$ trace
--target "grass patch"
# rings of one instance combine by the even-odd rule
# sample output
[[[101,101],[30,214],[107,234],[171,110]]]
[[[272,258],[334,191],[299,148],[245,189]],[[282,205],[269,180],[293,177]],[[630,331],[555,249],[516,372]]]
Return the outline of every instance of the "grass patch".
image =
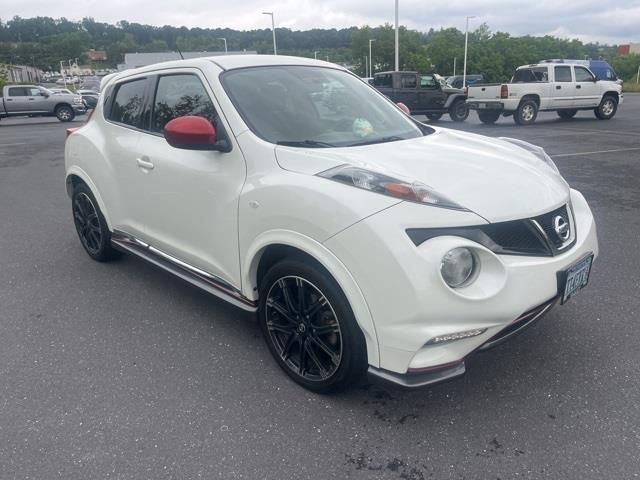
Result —
[[[636,83],[634,78],[634,80],[632,81],[625,81],[623,84],[623,92],[627,93],[634,92],[636,93],[640,93],[640,84]]]

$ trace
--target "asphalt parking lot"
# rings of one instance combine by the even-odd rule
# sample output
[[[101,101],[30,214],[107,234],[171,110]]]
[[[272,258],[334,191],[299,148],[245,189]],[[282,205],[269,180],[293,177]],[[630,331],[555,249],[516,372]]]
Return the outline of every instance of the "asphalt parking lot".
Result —
[[[328,479],[514,479],[628,479],[640,476],[640,254],[640,95],[627,95],[615,119],[600,122],[588,111],[567,122],[545,112],[533,126],[518,127],[508,118],[491,127],[479,123],[474,112],[463,125],[444,120],[437,124],[492,136],[513,136],[545,147],[569,182],[584,193],[596,216],[601,249],[588,288],[523,334],[495,349],[475,356],[464,378],[416,391],[395,390],[382,385],[365,385],[341,395],[321,396],[304,391],[285,376],[271,358],[252,317],[130,256],[110,264],[96,264],[84,253],[75,233],[64,185],[63,147],[67,125],[47,118],[0,121],[0,457],[0,478],[7,479]]]

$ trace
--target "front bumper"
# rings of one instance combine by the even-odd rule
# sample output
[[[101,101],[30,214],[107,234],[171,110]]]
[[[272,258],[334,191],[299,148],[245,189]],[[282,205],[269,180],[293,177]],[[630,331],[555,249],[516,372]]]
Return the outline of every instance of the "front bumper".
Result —
[[[478,224],[478,217],[468,212],[455,212],[437,209],[423,210],[428,207],[406,203],[399,204],[364,220],[335,236],[325,243],[345,264],[362,290],[374,320],[380,355],[378,365],[373,365],[370,371],[372,375],[406,386],[420,386],[441,381],[464,373],[464,359],[477,350],[490,347],[508,338],[547,313],[559,295],[557,274],[590,252],[597,256],[598,248],[596,229],[590,209],[580,192],[571,190],[571,201],[575,222],[576,242],[569,250],[552,257],[497,255],[472,240],[454,236],[433,237],[416,247],[406,235],[405,229],[416,226],[416,218],[423,218],[429,213],[440,217],[432,220],[437,225],[424,225],[425,229],[443,226],[439,222],[457,222],[458,226]],[[468,287],[452,290],[441,279],[439,268],[442,257],[450,249],[462,246],[476,249],[483,256],[481,272],[475,282]],[[428,343],[433,337],[474,330],[482,330],[481,334],[440,344]],[[363,239],[367,239],[367,249],[362,248]]]
[[[76,104],[73,104],[72,107],[76,115],[77,114],[82,114],[86,113],[87,109],[84,104],[80,105]]]

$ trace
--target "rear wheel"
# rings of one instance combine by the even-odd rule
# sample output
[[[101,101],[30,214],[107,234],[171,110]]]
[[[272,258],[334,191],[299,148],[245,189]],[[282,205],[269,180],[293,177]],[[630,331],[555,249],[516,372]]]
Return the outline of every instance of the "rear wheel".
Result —
[[[442,113],[427,113],[426,115],[429,120],[435,121],[440,120],[443,115]]]
[[[64,122],[68,122],[74,120],[75,114],[72,108],[66,105],[61,105],[56,108],[55,114],[59,121]]]
[[[469,114],[469,109],[464,99],[460,99],[455,101],[454,102],[449,109],[449,115],[451,119],[455,122],[461,122],[465,121]]]
[[[514,114],[514,120],[517,124],[522,125],[529,125],[534,123],[537,117],[538,111],[538,104],[534,100],[530,99],[524,99],[520,104],[517,110]]]
[[[485,124],[493,124],[499,119],[500,115],[500,111],[487,110],[487,111],[478,110],[478,116],[481,122]]]
[[[90,189],[83,183],[79,183],[74,187],[72,198],[72,210],[75,227],[83,247],[89,256],[96,261],[105,262],[122,256],[122,253],[114,249],[111,245],[111,233],[108,228],[106,222]]]
[[[600,104],[594,111],[597,118],[601,120],[608,120],[612,118],[616,114],[617,110],[618,102],[616,98],[610,95],[603,98]]]
[[[301,258],[291,258],[280,261],[269,270],[260,283],[259,321],[263,335],[273,356],[282,369],[297,383],[310,390],[320,393],[326,393],[342,390],[351,385],[364,375],[367,367],[366,344],[346,297],[333,278],[320,266]]]
[[[570,110],[561,110],[557,111],[558,116],[562,119],[570,119],[574,117],[577,113],[577,109],[572,109]]]

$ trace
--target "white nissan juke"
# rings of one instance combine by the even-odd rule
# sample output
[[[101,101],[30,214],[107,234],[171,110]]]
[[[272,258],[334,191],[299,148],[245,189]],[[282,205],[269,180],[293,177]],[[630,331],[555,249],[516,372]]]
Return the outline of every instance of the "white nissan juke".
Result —
[[[563,303],[585,286],[598,248],[594,218],[583,196],[569,187],[544,149],[512,138],[496,139],[428,126],[414,120],[370,86],[341,67],[329,63],[294,57],[239,55],[168,62],[119,73],[104,80],[99,103],[88,123],[69,134],[66,144],[66,183],[76,228],[84,249],[94,260],[107,261],[128,251],[243,309],[255,312],[271,353],[285,372],[302,386],[322,393],[353,385],[365,373],[405,386],[423,386],[463,374],[468,355],[497,344],[534,322],[557,303]]]

